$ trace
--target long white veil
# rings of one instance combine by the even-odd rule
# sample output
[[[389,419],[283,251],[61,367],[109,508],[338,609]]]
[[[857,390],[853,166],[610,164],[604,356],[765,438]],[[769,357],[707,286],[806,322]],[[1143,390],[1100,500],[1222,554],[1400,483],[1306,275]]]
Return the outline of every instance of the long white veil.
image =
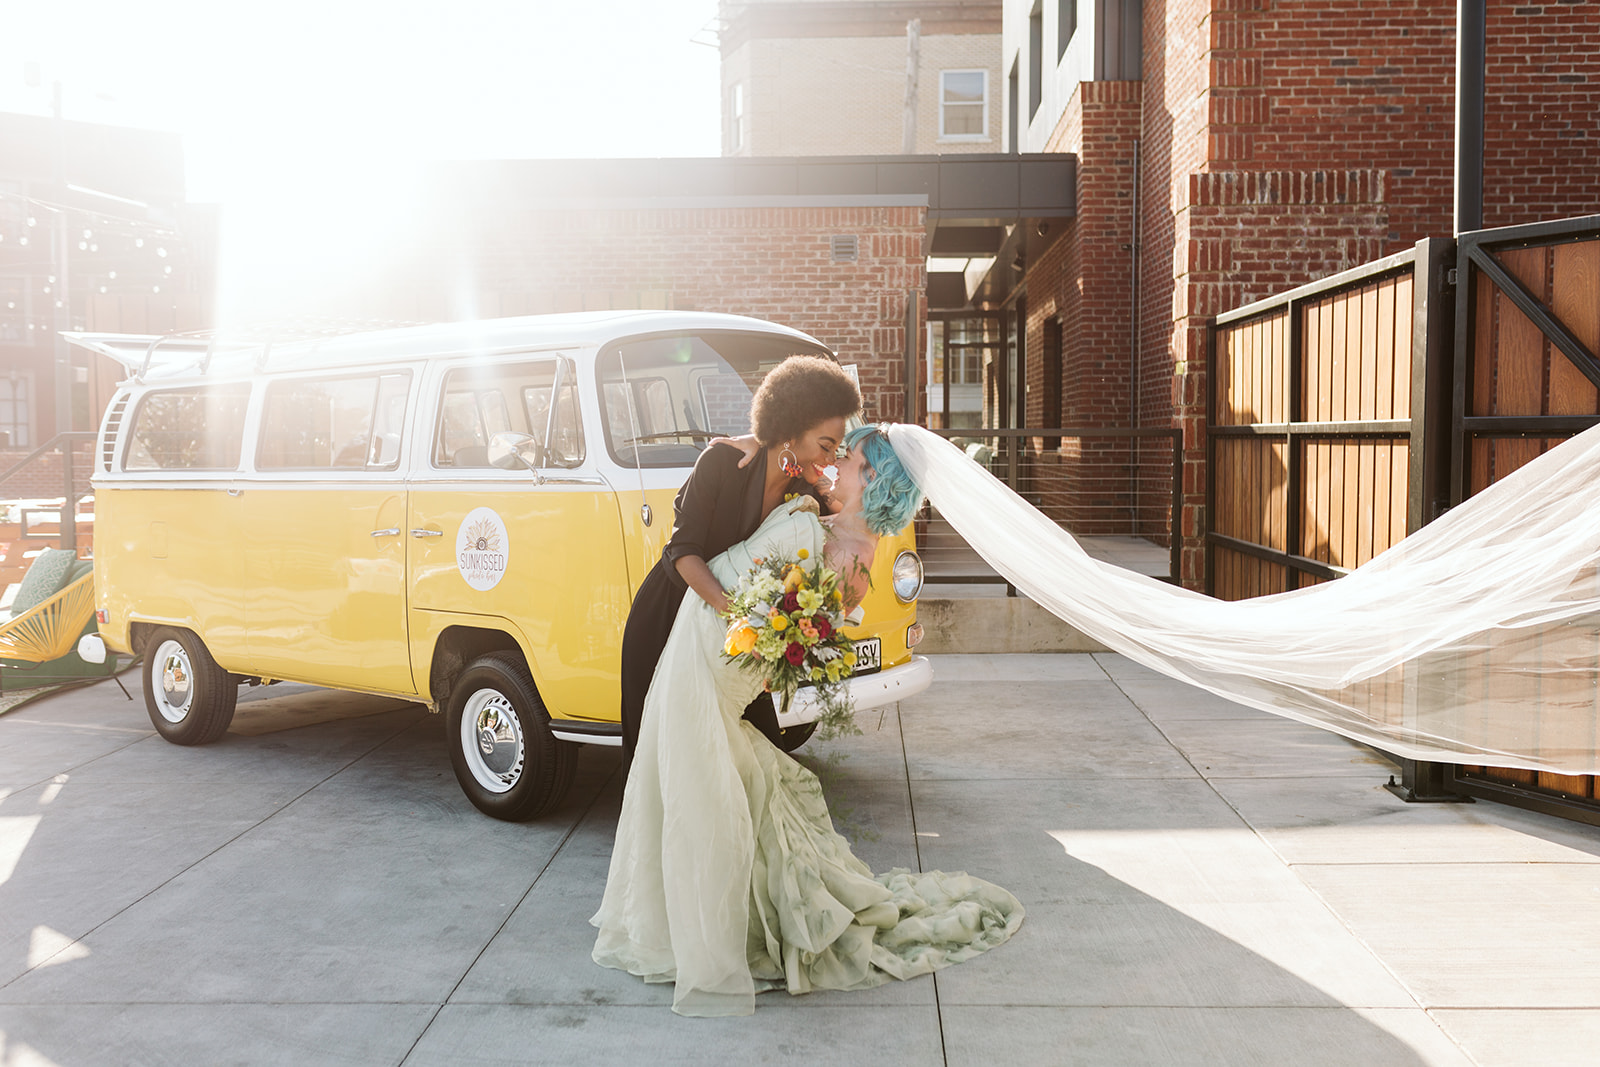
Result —
[[[1600,773],[1600,426],[1565,442],[1337,581],[1235,603],[1221,601],[1094,560],[1065,532],[949,443],[921,427],[897,424],[887,430],[897,454],[938,510],[979,554],[1026,595],[1092,638],[1142,664],[1241,703],[1331,730],[1403,757],[1582,774]]]

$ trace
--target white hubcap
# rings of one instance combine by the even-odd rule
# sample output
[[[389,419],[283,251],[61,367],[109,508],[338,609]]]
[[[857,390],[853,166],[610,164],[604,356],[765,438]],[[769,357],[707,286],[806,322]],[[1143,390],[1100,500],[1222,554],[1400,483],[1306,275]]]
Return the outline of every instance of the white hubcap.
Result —
[[[165,640],[155,651],[152,663],[156,672],[154,694],[157,708],[163,719],[174,724],[182,723],[191,711],[192,685],[192,670],[188,654],[177,640]]]
[[[468,699],[463,710],[459,742],[468,768],[476,782],[490,793],[504,793],[513,788],[521,778],[525,759],[524,739],[519,716],[508,698],[497,689],[487,688],[474,692]]]

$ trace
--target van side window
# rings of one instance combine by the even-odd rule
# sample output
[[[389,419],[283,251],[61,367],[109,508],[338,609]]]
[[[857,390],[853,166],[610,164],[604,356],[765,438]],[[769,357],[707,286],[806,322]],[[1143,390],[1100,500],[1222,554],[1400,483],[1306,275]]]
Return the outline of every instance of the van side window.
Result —
[[[243,425],[251,387],[246,383],[220,386],[188,388],[149,393],[143,398],[134,417],[124,459],[124,470],[237,470],[242,448]]]
[[[488,469],[488,441],[496,432],[509,431],[528,434],[542,443],[550,426],[550,400],[555,381],[557,364],[552,359],[529,363],[452,370],[446,378],[434,448],[435,467]],[[584,460],[585,448],[575,375],[569,363],[564,372],[547,466],[575,467]]]
[[[391,469],[398,463],[405,404],[410,382],[410,372],[327,379],[297,379],[272,382],[266,394],[256,469]]]

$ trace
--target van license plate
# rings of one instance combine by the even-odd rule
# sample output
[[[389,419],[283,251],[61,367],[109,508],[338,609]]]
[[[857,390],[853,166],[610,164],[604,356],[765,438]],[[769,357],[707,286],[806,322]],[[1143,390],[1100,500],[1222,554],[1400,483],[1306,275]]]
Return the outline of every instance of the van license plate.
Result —
[[[855,642],[854,649],[857,659],[853,673],[858,675],[878,671],[881,667],[881,638],[871,638]]]

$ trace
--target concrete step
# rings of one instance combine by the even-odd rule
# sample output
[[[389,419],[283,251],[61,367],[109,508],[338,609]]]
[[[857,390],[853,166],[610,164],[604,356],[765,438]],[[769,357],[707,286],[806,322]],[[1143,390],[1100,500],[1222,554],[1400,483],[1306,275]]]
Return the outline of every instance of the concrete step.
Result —
[[[1006,597],[1003,586],[994,587],[1002,594],[923,597],[917,602],[917,618],[924,628],[924,639],[916,650],[920,654],[1060,653],[1109,651],[1105,646],[1091,639],[1026,597]]]

